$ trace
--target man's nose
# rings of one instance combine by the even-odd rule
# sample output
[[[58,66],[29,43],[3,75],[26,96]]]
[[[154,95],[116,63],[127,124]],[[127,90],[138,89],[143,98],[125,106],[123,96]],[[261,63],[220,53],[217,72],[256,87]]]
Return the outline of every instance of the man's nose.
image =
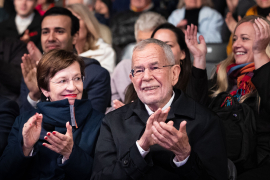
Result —
[[[147,80],[145,81],[150,80],[151,80],[153,76],[152,75],[152,71],[148,68],[146,68],[143,74],[143,80]]]
[[[54,32],[51,32],[49,35],[48,40],[51,41],[55,41],[55,36]]]

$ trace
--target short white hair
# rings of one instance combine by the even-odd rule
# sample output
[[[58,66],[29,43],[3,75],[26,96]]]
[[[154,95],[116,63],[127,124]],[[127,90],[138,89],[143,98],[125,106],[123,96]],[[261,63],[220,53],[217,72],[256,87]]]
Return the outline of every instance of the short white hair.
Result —
[[[175,59],[172,51],[169,45],[168,45],[162,41],[156,39],[150,38],[145,40],[144,40],[136,44],[133,50],[133,54],[136,51],[140,51],[144,50],[147,45],[151,44],[155,44],[161,47],[162,48],[164,53],[166,57],[166,59],[170,66],[171,65],[175,65]]]
[[[166,23],[167,22],[165,18],[161,15],[157,13],[153,12],[145,12],[140,15],[135,24],[134,27],[135,38],[137,39],[138,30],[139,31],[151,31],[155,30],[155,28],[162,24]]]

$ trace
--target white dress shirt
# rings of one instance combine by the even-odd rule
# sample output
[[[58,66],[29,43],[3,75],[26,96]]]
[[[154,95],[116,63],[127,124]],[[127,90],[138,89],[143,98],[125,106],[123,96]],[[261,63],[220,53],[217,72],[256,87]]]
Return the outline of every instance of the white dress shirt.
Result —
[[[179,162],[175,156],[173,160],[173,161],[176,166],[179,167],[185,164],[189,158],[189,156],[184,160]],[[149,149],[146,151],[141,148],[137,142],[136,143],[137,147],[139,151],[143,158],[150,152],[150,149]],[[170,106],[171,106],[172,103],[175,96],[175,94],[173,90],[173,94],[171,98],[167,104],[161,109],[164,110]],[[154,112],[145,104],[146,109],[149,115],[149,116],[153,114]]]
[[[28,16],[29,17],[23,18],[22,18],[17,14],[15,18],[15,22],[17,29],[18,33],[21,34],[24,32],[31,23],[33,20],[35,14],[33,11],[33,13]]]

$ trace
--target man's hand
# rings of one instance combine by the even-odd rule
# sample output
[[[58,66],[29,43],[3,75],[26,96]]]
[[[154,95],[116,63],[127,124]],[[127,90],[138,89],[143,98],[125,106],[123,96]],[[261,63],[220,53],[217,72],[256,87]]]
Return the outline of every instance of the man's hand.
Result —
[[[51,144],[45,143],[42,145],[48,148],[57,153],[61,154],[66,160],[69,159],[71,152],[72,154],[72,149],[74,144],[73,140],[72,127],[69,123],[68,121],[66,124],[67,131],[66,134],[62,134],[56,131],[51,132],[53,133],[48,132],[44,139],[48,141]]]
[[[23,54],[25,55],[22,57],[22,61],[21,65],[22,73],[23,77],[28,89],[30,90],[29,95],[31,99],[36,101],[40,99],[41,94],[38,87],[37,83],[36,70],[36,62],[30,58],[30,55]]]
[[[200,44],[198,44],[197,37],[197,26],[195,26],[192,24],[190,24],[192,25],[187,27],[187,31],[185,33],[185,41],[190,51],[193,55],[194,59],[193,64],[196,68],[203,69],[203,71],[206,67],[206,57],[207,49],[205,41],[203,36],[201,35],[199,36]]]
[[[38,48],[36,46],[31,40],[29,43],[28,41],[27,47],[28,53],[29,51],[30,57],[31,59],[36,62],[37,65],[38,63],[42,57],[42,55]]]
[[[188,137],[186,131],[186,121],[181,122],[180,126],[178,131],[173,125],[173,121],[169,121],[167,124],[163,122],[154,122],[154,126],[152,128],[153,132],[152,136],[156,143],[168,150],[172,151],[175,155],[178,161],[182,161],[186,159],[190,154],[191,150],[191,146],[190,146]]]
[[[168,114],[170,110],[170,106],[163,111],[159,108],[156,112],[149,117],[146,124],[146,128],[142,136],[138,142],[139,146],[146,151],[150,148],[150,146],[154,145],[155,143],[154,139],[152,137],[152,130],[153,122],[165,122],[167,118]]]
[[[29,30],[27,30],[29,29],[25,30],[24,35],[19,39],[22,41],[26,43],[28,43],[30,40]]]
[[[29,156],[30,153],[33,148],[34,144],[37,142],[40,136],[41,129],[41,125],[43,117],[42,114],[39,114],[37,113],[33,116],[24,124],[22,132],[23,140],[23,152],[25,156]]]

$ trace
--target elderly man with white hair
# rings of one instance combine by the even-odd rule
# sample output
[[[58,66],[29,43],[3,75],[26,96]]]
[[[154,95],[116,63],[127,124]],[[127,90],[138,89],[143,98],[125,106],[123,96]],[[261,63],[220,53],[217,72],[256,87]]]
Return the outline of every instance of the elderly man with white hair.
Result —
[[[139,99],[112,112],[106,115],[103,121],[99,138],[96,147],[92,180],[132,180],[153,180],[162,180],[167,179],[171,180],[188,179],[216,179],[223,180],[227,179],[227,162],[226,153],[222,123],[218,117],[209,110],[188,97],[184,92],[173,88],[178,79],[181,70],[179,65],[175,64],[174,56],[169,46],[159,40],[153,39],[147,39],[137,44],[134,49],[132,59],[132,69],[130,77],[136,91]]]

